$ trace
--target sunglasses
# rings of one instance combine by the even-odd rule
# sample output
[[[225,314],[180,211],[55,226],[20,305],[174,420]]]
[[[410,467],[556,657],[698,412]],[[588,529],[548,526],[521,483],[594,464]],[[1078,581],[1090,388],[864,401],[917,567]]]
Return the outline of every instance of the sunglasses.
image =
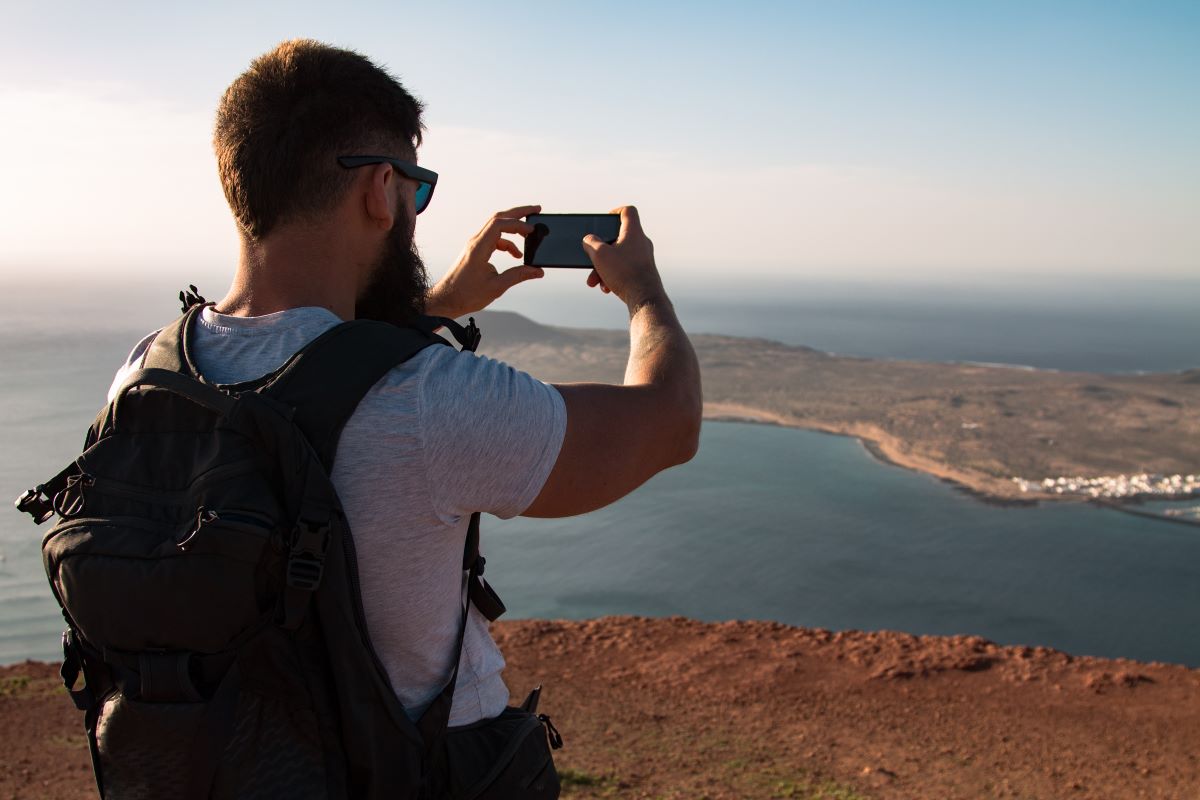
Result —
[[[419,182],[415,197],[416,214],[423,212],[429,205],[438,177],[437,173],[419,166],[410,162],[382,156],[340,156],[337,160],[340,165],[345,168],[352,168],[385,163],[390,165],[406,177]]]

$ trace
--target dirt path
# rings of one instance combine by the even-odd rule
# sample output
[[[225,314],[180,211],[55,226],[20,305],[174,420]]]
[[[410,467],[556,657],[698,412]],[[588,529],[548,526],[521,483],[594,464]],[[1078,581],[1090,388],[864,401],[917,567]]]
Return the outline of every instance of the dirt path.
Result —
[[[919,637],[890,633],[830,632],[766,623],[707,624],[684,619],[607,618],[585,622],[519,621],[498,623],[494,630],[509,663],[505,676],[515,696],[544,682],[543,704],[568,743],[557,757],[570,797],[692,798],[971,798],[1200,798],[1200,671],[1175,666],[1075,657],[1044,648],[999,647],[976,637]],[[53,666],[29,663],[0,669],[0,765],[0,798],[70,798],[95,796],[77,714],[59,690]]]

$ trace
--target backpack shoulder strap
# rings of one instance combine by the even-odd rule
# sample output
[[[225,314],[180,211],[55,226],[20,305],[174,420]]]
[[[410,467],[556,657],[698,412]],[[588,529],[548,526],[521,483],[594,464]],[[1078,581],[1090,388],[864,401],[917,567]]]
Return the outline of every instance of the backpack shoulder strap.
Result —
[[[143,363],[143,368],[155,368],[178,372],[197,377],[187,355],[187,335],[195,317],[201,313],[206,304],[194,304],[173,322],[165,327],[156,335],[145,356]]]
[[[331,470],[342,429],[362,398],[390,369],[403,363],[427,346],[438,344],[449,346],[447,341],[424,327],[400,327],[386,323],[355,319],[335,326],[301,349],[262,390],[264,394],[295,409],[295,421],[313,446],[327,472]]]

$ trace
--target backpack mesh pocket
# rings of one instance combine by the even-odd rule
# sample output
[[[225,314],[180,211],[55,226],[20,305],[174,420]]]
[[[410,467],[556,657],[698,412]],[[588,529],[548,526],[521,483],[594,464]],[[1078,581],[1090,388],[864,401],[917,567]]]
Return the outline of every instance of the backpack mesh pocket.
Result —
[[[324,798],[328,796],[322,746],[315,715],[309,709],[244,690],[238,694],[233,732],[214,730],[212,715],[219,713],[214,700],[192,703],[157,703],[131,699],[117,692],[105,702],[97,726],[97,745],[106,798],[118,800],[160,800],[164,798],[194,796],[197,782],[213,781],[212,798]],[[211,763],[207,756],[211,743],[206,737],[225,740],[215,777],[198,773]]]
[[[193,767],[191,759],[195,737],[203,724],[206,703],[146,703],[131,700],[116,692],[104,702],[97,726],[97,748],[106,797],[118,800],[157,800],[161,798],[187,796]]]

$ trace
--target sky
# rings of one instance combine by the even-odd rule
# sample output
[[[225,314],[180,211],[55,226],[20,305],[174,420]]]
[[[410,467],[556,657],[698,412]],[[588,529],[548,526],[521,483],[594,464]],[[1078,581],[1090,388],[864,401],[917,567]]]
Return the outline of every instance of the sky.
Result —
[[[254,57],[287,37],[310,37],[359,50],[385,66],[427,104],[427,137],[418,159],[441,176],[433,204],[418,220],[417,240],[435,278],[494,210],[540,202],[546,211],[605,211],[622,204],[637,204],[664,275],[694,278],[997,281],[1196,278],[1200,267],[1200,2],[1037,2],[439,3],[57,3],[53,6],[6,1],[0,53],[0,277],[193,276],[210,281],[228,279],[237,260],[236,233],[217,180],[210,142],[213,113],[222,91]]]

